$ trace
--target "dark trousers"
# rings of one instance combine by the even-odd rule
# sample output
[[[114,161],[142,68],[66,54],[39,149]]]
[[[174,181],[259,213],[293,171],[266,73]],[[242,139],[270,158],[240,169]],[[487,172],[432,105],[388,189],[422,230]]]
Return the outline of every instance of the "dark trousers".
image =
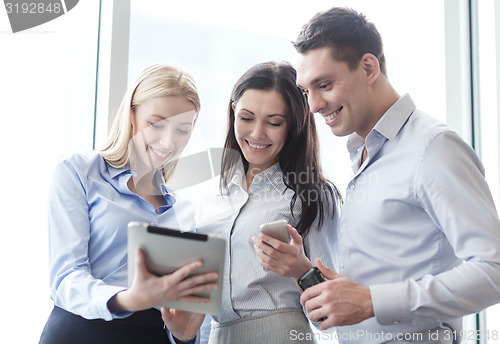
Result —
[[[136,344],[169,343],[167,332],[162,321],[160,312],[155,309],[150,309],[145,311],[137,312],[126,318],[107,321],[100,319],[88,320],[82,317],[69,312],[55,306],[46,324],[41,336],[39,344]]]

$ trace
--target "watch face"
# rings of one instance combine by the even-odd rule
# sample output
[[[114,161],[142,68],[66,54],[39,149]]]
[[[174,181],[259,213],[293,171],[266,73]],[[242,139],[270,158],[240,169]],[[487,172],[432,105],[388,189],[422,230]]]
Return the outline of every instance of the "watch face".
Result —
[[[314,285],[322,282],[326,280],[325,279],[322,275],[320,271],[315,267],[313,267],[304,274],[298,281],[299,286],[304,290]]]

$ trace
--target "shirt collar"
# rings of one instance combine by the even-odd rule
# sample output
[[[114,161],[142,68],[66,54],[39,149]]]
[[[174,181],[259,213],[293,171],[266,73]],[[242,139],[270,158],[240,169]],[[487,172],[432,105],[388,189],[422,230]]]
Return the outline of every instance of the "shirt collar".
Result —
[[[283,173],[281,168],[279,162],[278,162],[273,165],[267,169],[257,174],[255,177],[256,178],[260,176],[268,181],[273,187],[277,191],[281,194],[284,194],[287,188],[283,180]],[[244,177],[244,173],[242,169],[237,169],[228,186],[224,193],[228,193],[231,185],[236,185],[241,188],[245,181]]]
[[[379,120],[367,137],[367,138],[375,131],[391,141],[399,132],[416,108],[414,103],[409,94],[406,94],[393,104]],[[358,134],[354,133],[349,136],[347,143],[347,148],[350,153],[356,152],[364,143],[363,139]]]
[[[175,204],[176,200],[174,196],[169,192],[165,184],[165,181],[161,172],[157,171],[154,176],[156,185],[159,185],[161,191],[167,203],[162,207],[167,207],[169,208]],[[108,171],[109,175],[113,179],[120,175],[124,174],[128,175],[129,174],[135,175],[135,172],[132,171],[128,165],[120,168],[115,168],[110,165],[103,159]]]
[[[262,174],[270,183],[276,191],[281,194],[284,194],[287,188],[283,180],[283,172],[280,166],[279,162],[275,163],[275,164],[257,175]]]
[[[133,173],[129,167],[128,165],[118,168],[113,167],[107,162],[101,157],[103,161],[106,166],[108,172],[111,178],[113,179],[119,175],[126,173],[133,174]]]
[[[411,115],[414,111],[416,107],[413,101],[410,96],[407,94],[402,97],[388,109],[386,113],[382,116],[373,129],[377,131],[391,141],[395,137]]]
[[[244,189],[243,188],[243,183],[245,182],[243,169],[241,168],[236,168],[234,174],[226,188],[222,191],[226,194],[229,194],[229,189],[236,186],[236,187]]]

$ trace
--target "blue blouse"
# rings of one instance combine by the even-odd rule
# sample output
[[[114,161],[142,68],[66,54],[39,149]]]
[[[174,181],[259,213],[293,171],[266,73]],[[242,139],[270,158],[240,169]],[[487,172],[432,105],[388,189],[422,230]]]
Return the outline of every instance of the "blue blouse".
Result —
[[[126,316],[131,313],[113,314],[108,310],[107,303],[117,293],[127,288],[128,284],[127,267],[127,224],[131,221],[137,221],[187,230],[194,228],[190,225],[189,207],[185,207],[183,212],[178,210],[183,208],[167,191],[161,173],[156,173],[156,180],[166,201],[166,205],[155,208],[148,202],[128,189],[127,182],[134,173],[128,168],[114,168],[107,164],[98,152],[67,155],[55,167],[49,198],[49,228],[51,297],[56,306],[88,319],[99,318],[109,320]]]

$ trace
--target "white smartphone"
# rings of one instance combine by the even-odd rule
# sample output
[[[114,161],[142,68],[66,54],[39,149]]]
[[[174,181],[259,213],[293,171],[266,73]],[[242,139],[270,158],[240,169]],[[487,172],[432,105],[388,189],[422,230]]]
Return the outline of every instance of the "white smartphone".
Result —
[[[277,221],[263,224],[260,227],[261,232],[281,241],[287,243],[289,242],[289,240],[287,228],[287,220],[281,220]]]

